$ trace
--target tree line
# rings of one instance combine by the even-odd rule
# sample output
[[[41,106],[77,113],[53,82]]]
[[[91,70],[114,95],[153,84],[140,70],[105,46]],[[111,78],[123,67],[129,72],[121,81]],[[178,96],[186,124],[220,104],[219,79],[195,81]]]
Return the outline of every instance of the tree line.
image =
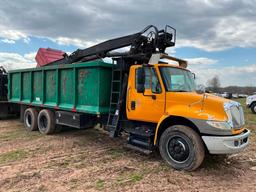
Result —
[[[219,78],[218,76],[214,76],[214,77],[208,80],[207,83],[207,90],[216,93],[221,93],[226,92],[240,94],[245,94],[249,95],[255,93],[256,91],[256,87],[246,86],[233,86],[221,87],[221,83]]]

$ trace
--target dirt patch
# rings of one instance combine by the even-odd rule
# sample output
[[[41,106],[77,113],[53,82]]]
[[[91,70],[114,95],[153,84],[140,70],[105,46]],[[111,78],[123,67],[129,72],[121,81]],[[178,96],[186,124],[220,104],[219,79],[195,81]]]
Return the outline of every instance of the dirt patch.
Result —
[[[239,154],[227,156],[208,156],[202,166],[194,172],[177,171],[171,168],[164,163],[157,152],[151,155],[145,155],[132,151],[123,148],[123,144],[126,142],[125,138],[112,139],[105,133],[96,129],[78,130],[68,130],[52,136],[44,136],[37,132],[26,132],[21,123],[17,120],[4,120],[0,122],[0,191],[107,191],[247,191],[255,191],[256,181],[256,116],[254,116],[246,110],[247,126],[251,129],[252,133],[250,145],[246,150]]]

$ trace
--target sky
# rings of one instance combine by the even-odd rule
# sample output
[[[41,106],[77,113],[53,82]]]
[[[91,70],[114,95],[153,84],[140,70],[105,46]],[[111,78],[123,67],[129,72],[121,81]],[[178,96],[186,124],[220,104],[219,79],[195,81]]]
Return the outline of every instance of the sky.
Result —
[[[221,86],[256,86],[256,0],[150,0],[103,0],[99,1],[91,0],[0,0],[0,66],[4,66],[8,70],[32,67],[35,66],[35,57],[37,50],[41,47],[59,49],[69,53],[98,43],[105,40],[135,33],[140,31],[148,25],[152,24],[162,29],[167,24],[173,26],[177,31],[176,47],[172,48],[168,48],[167,52],[171,55],[188,60],[190,70],[196,74],[197,83],[207,85],[208,80],[217,75],[220,80]]]

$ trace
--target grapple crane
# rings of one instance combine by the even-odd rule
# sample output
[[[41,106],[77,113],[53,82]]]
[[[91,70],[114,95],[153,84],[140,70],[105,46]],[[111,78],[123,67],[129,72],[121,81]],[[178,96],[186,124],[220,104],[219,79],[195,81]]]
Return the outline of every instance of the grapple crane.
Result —
[[[57,60],[47,64],[47,65],[64,64],[68,64],[82,62],[109,57],[121,57],[126,58],[132,63],[144,63],[148,62],[152,54],[157,53],[164,53],[167,47],[175,46],[176,36],[176,30],[170,26],[166,25],[165,29],[159,30],[156,26],[150,25],[144,29],[140,32],[133,34],[113,39],[106,41],[85,49],[79,49],[73,52],[72,54],[68,55],[67,54],[63,55],[64,58]],[[125,52],[112,52],[121,48],[127,47],[130,46],[129,50]]]

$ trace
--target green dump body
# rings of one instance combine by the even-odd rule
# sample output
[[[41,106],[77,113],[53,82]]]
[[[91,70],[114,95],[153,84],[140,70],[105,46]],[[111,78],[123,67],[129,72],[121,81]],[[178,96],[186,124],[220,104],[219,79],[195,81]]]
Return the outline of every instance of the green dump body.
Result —
[[[112,71],[112,65],[99,60],[96,61],[64,65],[28,69],[11,71],[9,72],[8,87],[9,92],[8,93],[9,102],[41,107],[48,108],[52,108],[56,110],[61,110],[86,113],[91,114],[107,114],[109,111]]]

